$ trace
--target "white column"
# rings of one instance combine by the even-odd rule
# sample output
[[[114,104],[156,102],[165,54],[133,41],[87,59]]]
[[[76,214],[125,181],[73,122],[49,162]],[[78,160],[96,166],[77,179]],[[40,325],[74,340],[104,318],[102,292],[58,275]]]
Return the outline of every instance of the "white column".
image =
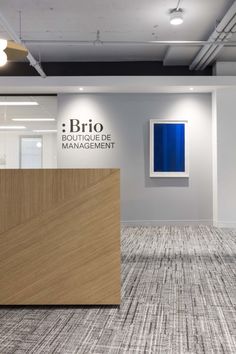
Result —
[[[222,227],[236,227],[236,89],[218,89],[213,95],[213,217],[215,226]]]

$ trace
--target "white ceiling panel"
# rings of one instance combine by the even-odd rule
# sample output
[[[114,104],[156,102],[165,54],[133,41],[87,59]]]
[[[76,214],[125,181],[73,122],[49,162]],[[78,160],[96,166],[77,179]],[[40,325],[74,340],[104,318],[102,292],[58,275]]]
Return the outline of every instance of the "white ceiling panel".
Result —
[[[92,45],[86,44],[88,45],[74,46],[64,46],[62,52],[61,46],[56,45],[50,46],[42,46],[38,47],[33,45],[31,51],[34,56],[37,57],[40,49],[41,57],[42,61],[110,61],[134,61],[138,60],[142,61],[149,60],[162,60],[165,52],[165,46],[160,47],[148,45],[133,45],[135,44],[127,45]]]
[[[184,65],[189,65],[191,62],[193,57],[198,53],[199,49],[199,47],[192,46],[186,47],[178,46],[172,46],[168,48],[168,49],[163,60],[163,64],[166,66],[177,65],[181,66]]]

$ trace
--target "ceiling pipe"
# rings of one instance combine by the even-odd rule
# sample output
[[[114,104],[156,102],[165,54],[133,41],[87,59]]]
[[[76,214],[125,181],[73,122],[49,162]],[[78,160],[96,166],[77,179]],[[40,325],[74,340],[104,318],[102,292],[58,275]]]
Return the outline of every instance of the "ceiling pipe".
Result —
[[[0,14],[0,24],[7,33],[8,33],[9,37],[17,43],[21,44],[25,45],[24,44],[18,35],[12,27],[1,13]],[[42,78],[46,78],[46,75],[42,68],[40,64],[33,56],[27,48],[28,52],[27,59],[29,60],[31,67],[32,65]]]
[[[203,70],[210,62],[214,60],[214,59],[221,50],[223,47],[223,45],[212,45],[204,55],[199,62],[195,67],[194,69],[197,70]]]
[[[233,5],[232,5],[216,28],[210,36],[207,42],[210,42],[210,44],[207,44],[202,48],[194,59],[190,66],[190,70],[205,70],[206,66],[213,62],[217,55],[222,49],[225,46],[230,43],[229,40],[232,36],[231,30],[232,32],[236,25],[236,1],[234,1]]]
[[[198,69],[204,70],[209,64],[213,62],[219,52],[224,48],[224,44],[220,44],[216,46],[212,46],[211,50],[209,51],[207,56],[205,56],[205,60],[203,62],[201,66],[199,64],[196,68],[196,70],[200,70]],[[229,40],[227,39],[232,37],[232,33],[228,33],[230,34],[224,34],[224,35],[223,41],[227,41]],[[235,22],[231,28],[232,31],[236,25],[236,14],[234,20]],[[227,31],[228,31],[229,26],[224,30]]]
[[[226,26],[223,33],[221,34],[218,33],[219,37],[223,42],[224,43],[220,43],[217,45],[212,45],[208,51],[203,57],[198,64],[195,69],[198,70],[204,70],[216,57],[219,52],[223,49],[225,41],[227,41],[228,44],[228,39],[232,37],[232,33],[230,33],[234,28],[236,24],[236,13],[230,22],[229,25]]]
[[[211,40],[206,41],[102,41],[102,45],[138,45],[159,45],[188,46],[203,46],[210,45],[208,46],[215,45],[221,45],[229,47],[236,47],[236,41],[232,41],[222,42],[222,40],[215,41]],[[24,43],[32,46],[47,45],[77,46],[84,45],[94,45],[94,41],[90,41],[66,40],[24,40]]]

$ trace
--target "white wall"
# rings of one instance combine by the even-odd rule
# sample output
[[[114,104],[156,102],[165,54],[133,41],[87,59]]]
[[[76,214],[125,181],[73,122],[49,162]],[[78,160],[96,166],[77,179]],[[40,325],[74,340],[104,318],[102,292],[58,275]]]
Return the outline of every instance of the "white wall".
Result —
[[[72,95],[60,94],[59,98],[58,111],[58,167],[121,167],[121,186],[122,220],[129,223],[153,224],[166,223],[210,223],[212,219],[212,131],[211,94],[94,94]],[[180,120],[187,119],[189,123],[190,178],[169,178],[161,179],[149,177],[149,120],[154,118]],[[106,151],[82,151],[76,150],[62,151],[61,147],[60,134],[62,128],[61,124],[71,118],[77,118],[83,121],[90,119],[103,123],[107,133],[111,133],[116,144],[114,150]]]
[[[6,158],[6,165],[2,165],[0,162],[0,168],[19,168],[19,156],[20,140],[20,136],[33,135],[32,133],[23,132],[0,132],[0,161],[2,156],[5,154]],[[57,153],[56,134],[41,134],[43,141],[43,168],[57,168]]]
[[[214,75],[219,76],[231,76],[231,77],[236,75],[236,62],[217,62],[214,64],[213,71]]]
[[[218,183],[217,162],[217,98],[216,93],[215,91],[212,95],[212,158],[213,178],[213,200],[212,198],[213,206],[213,224],[215,225],[217,224],[218,216]]]
[[[215,148],[217,152],[217,164],[215,164],[214,172],[215,180],[216,192],[214,200],[214,207],[215,211],[214,220],[216,226],[236,227],[236,137],[235,139],[236,125],[235,107],[236,97],[236,89],[219,89],[215,94],[215,98],[213,102],[213,113],[215,110],[215,118],[217,123],[216,142]]]

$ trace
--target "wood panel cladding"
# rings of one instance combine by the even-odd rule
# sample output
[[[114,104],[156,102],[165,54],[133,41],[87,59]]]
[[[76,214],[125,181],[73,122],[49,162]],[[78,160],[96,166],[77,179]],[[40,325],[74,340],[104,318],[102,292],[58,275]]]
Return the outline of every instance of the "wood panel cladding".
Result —
[[[120,194],[119,187],[120,181],[119,170],[115,169],[48,169],[46,170],[0,170],[0,304],[4,305],[13,304],[86,304],[120,304]]]

